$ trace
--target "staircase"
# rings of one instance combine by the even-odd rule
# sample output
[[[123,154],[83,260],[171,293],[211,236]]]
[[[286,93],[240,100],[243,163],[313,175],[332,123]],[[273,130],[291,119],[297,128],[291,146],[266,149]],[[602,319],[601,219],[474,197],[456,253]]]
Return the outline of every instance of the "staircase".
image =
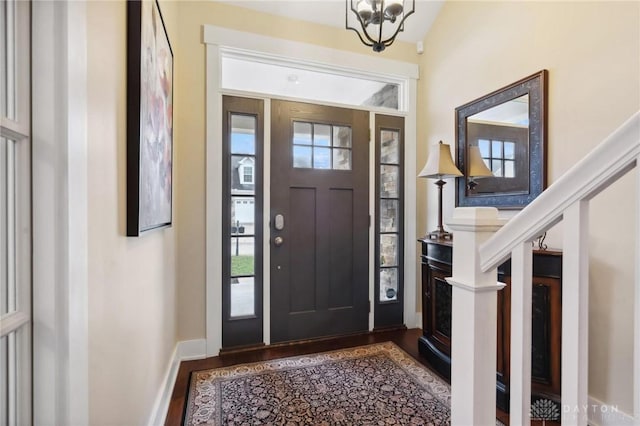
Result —
[[[452,425],[482,425],[495,424],[496,293],[504,286],[497,282],[496,268],[507,259],[512,259],[511,310],[511,370],[510,425],[531,424],[531,367],[532,241],[563,220],[562,357],[561,419],[563,425],[586,425],[588,420],[584,408],[588,406],[589,204],[591,199],[640,164],[640,110],[518,214],[505,224],[494,208],[457,208],[449,225],[456,235],[453,251],[453,276],[447,280],[452,286]],[[634,236],[636,249],[634,345],[634,423],[640,426],[640,265],[640,172],[636,171],[638,193],[630,198],[635,200],[638,217]]]

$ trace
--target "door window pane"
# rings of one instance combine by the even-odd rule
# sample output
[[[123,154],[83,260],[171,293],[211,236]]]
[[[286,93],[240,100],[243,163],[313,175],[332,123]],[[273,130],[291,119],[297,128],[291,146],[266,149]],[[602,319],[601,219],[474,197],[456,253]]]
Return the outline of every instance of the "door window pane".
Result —
[[[515,143],[513,142],[504,142],[504,158],[507,159],[515,159]]]
[[[232,127],[230,152],[234,154],[246,154],[255,155],[255,149],[256,145],[255,138],[255,130],[256,124],[255,117],[251,116],[239,115],[235,114],[231,116],[231,127]]]
[[[495,177],[501,177],[503,173],[502,172],[502,160],[497,159],[493,159],[492,162],[492,167],[491,169]]]
[[[231,160],[230,171],[231,191],[233,195],[238,195],[242,194],[253,195],[255,191],[255,157],[252,155],[232,155]]]
[[[254,238],[250,237],[231,237],[231,277],[255,275],[255,245]]]
[[[379,298],[380,302],[397,300],[398,282],[398,277],[397,268],[381,268],[380,271],[380,293]]]
[[[505,160],[504,165],[505,169],[504,170],[504,177],[507,178],[514,178],[515,176],[515,161],[507,160]]]
[[[478,146],[482,157],[485,158],[490,158],[491,154],[490,149],[490,144],[489,140],[482,139],[478,139]]]
[[[331,169],[331,148],[314,148],[313,165],[313,169]]]
[[[293,145],[293,168],[311,168],[312,160],[312,149],[309,147],[299,146]]]
[[[399,166],[381,165],[380,168],[381,175],[380,176],[380,196],[383,198],[397,198],[399,195],[398,187],[399,181]]]
[[[312,145],[312,127],[311,123],[299,122],[294,122],[293,127],[294,125],[294,132],[293,143],[299,145]]]
[[[398,248],[397,244],[398,238],[396,234],[380,234],[380,267],[391,266],[398,266]]]
[[[383,130],[381,133],[381,147],[380,162],[385,163],[398,164],[399,140],[399,132],[393,131]]]
[[[319,124],[314,124],[314,139],[313,144],[316,146],[331,146],[331,126],[327,125]]]
[[[337,148],[333,150],[333,169],[338,170],[351,170],[351,150],[345,149],[339,149]]]
[[[502,141],[494,141],[496,140],[492,141],[492,157],[497,158],[503,158],[502,149]]]
[[[231,301],[230,316],[235,317],[250,316],[255,314],[255,282],[254,277],[243,277],[233,278],[232,276],[230,286]]]
[[[351,128],[344,126],[333,126],[333,146],[347,148],[351,148],[352,144],[351,137]]]
[[[231,234],[240,236],[245,235],[254,235],[255,231],[255,197],[232,197],[231,208]]]
[[[380,202],[380,232],[396,232],[398,229],[397,225],[398,217],[398,200],[393,200],[382,199]]]

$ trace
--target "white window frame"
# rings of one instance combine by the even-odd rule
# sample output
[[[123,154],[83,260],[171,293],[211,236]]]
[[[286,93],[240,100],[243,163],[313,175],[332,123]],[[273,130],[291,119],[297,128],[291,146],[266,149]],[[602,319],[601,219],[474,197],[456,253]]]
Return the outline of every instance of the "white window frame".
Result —
[[[32,406],[31,391],[32,359],[31,336],[32,331],[31,280],[31,106],[30,79],[30,3],[25,1],[5,0],[0,6],[4,8],[2,28],[7,46],[2,52],[6,70],[7,91],[5,98],[6,113],[0,117],[0,135],[4,140],[5,150],[2,179],[6,182],[6,191],[0,195],[4,198],[3,226],[7,229],[5,243],[0,248],[0,255],[7,260],[7,267],[2,276],[7,285],[8,312],[0,317],[0,336],[6,340],[7,358],[2,360],[7,362],[7,388],[3,388],[0,392],[9,425],[31,424]]]
[[[222,267],[219,260],[222,256],[221,222],[222,210],[222,134],[222,98],[223,94],[264,99],[264,159],[270,159],[270,99],[300,100],[290,98],[231,90],[223,90],[221,86],[221,59],[223,55],[232,55],[277,64],[310,68],[315,70],[371,79],[393,80],[401,83],[399,97],[399,111],[353,105],[347,107],[369,111],[371,134],[374,135],[376,112],[388,115],[400,115],[405,117],[405,212],[416,212],[416,169],[414,156],[416,149],[416,122],[418,65],[409,63],[249,33],[204,24],[203,42],[206,46],[206,247],[206,297],[205,301],[206,321],[206,356],[217,356],[222,345]],[[404,320],[407,327],[418,327],[420,319],[416,307],[416,245],[410,236],[417,235],[415,215],[405,214],[404,265],[405,277]],[[269,218],[266,213],[263,218],[264,240],[263,321],[264,344],[270,344],[270,298]],[[369,260],[370,300],[374,301],[374,230],[370,228]],[[270,163],[266,160],[263,169],[264,200],[263,211],[269,212]],[[375,185],[370,185],[370,215],[375,219]],[[375,152],[370,149],[370,165],[375,163]],[[374,181],[375,167],[370,167],[370,182]],[[373,329],[373,311],[369,317],[369,329]],[[323,105],[333,105],[324,101]]]

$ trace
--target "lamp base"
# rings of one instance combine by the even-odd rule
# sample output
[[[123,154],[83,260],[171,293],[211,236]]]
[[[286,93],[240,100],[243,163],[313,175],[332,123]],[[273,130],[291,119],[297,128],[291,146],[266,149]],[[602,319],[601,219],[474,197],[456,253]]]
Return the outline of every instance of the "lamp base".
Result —
[[[453,234],[449,232],[442,230],[434,230],[436,231],[429,232],[424,238],[424,239],[437,240],[453,240]]]

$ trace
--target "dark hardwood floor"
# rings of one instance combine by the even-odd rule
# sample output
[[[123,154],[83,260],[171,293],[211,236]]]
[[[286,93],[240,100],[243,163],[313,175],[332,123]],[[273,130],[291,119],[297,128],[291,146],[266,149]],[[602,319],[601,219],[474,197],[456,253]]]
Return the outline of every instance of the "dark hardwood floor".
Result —
[[[183,421],[191,372],[239,364],[262,361],[274,359],[352,347],[380,342],[391,341],[395,343],[405,351],[426,366],[430,367],[428,362],[419,355],[417,342],[422,333],[420,329],[382,331],[315,341],[275,346],[265,346],[257,348],[225,353],[219,356],[200,360],[186,361],[181,364],[176,381],[166,420],[166,425],[181,425]],[[507,414],[499,411],[497,416],[504,424],[508,424]]]

